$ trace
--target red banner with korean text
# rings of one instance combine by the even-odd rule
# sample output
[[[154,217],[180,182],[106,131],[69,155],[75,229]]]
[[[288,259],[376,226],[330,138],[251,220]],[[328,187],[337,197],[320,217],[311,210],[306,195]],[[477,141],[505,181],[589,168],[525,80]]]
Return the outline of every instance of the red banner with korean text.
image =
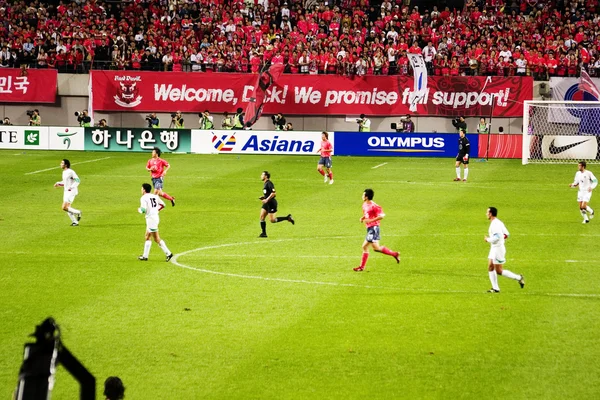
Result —
[[[257,76],[251,74],[182,72],[92,71],[93,109],[102,111],[170,112],[178,110],[184,112],[197,112],[207,110],[214,112],[234,111],[239,107],[245,107],[253,91]],[[409,113],[409,98],[413,85],[413,77],[385,76],[348,77],[329,75],[297,75],[283,74],[267,92],[264,114],[272,114],[280,112],[287,115],[351,115],[366,114],[370,116],[404,115]],[[518,117],[523,115],[523,101],[533,99],[533,79],[528,77],[432,77],[428,81],[427,95],[418,105],[416,114],[438,116],[487,116]]]
[[[24,70],[14,68],[0,69],[0,103],[54,103],[56,99],[57,89],[57,70],[49,69],[28,69]]]

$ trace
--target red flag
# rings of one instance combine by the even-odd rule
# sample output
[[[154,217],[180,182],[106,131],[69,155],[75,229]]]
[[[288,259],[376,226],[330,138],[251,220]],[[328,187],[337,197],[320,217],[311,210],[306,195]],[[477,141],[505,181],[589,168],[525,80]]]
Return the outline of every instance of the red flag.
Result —
[[[283,73],[284,68],[283,64],[267,65],[259,75],[245,111],[244,122],[245,127],[250,127],[256,123],[261,116],[263,107],[265,103],[266,91],[274,85]]]
[[[600,100],[600,91],[594,83],[584,68],[582,66],[581,71],[580,81],[578,87],[579,90],[584,91],[594,96],[598,100]]]

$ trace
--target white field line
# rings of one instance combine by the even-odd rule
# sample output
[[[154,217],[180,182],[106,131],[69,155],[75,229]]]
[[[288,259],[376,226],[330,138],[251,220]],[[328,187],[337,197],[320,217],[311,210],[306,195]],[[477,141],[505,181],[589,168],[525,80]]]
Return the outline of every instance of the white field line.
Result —
[[[389,164],[386,162],[381,164],[380,164],[373,167],[372,168],[372,169],[376,169],[380,167]]]
[[[110,157],[103,157],[105,158],[94,159],[71,164],[72,166],[76,165],[93,162],[101,161],[104,160],[112,158]],[[38,173],[49,171],[51,170],[60,169],[60,166],[56,166],[58,167],[54,167],[35,171],[31,172],[25,173],[25,175],[37,174]]]
[[[321,286],[344,287],[350,287],[370,289],[389,290],[404,292],[426,293],[439,294],[483,294],[483,291],[442,290],[419,288],[409,288],[378,286],[333,282],[278,278],[266,277],[258,275],[249,275],[216,271],[207,269],[193,267],[179,262],[178,259],[183,256],[197,252],[228,247],[262,244],[266,241],[255,241],[251,242],[246,242],[232,243],[201,247],[193,249],[177,254],[172,258],[171,263],[181,268],[203,273],[245,279],[298,284],[304,284]],[[570,293],[539,293],[527,291],[521,294],[530,295],[557,297],[570,297],[593,298],[600,298],[600,294]],[[269,244],[289,241],[312,240],[315,238],[305,238],[303,239],[288,239],[270,240]]]

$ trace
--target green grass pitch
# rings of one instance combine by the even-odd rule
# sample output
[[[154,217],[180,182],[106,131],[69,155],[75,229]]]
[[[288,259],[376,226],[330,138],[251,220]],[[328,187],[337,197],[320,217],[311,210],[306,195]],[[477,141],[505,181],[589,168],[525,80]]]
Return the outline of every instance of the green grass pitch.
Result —
[[[576,190],[567,188],[577,170],[575,162],[569,165],[521,165],[520,160],[471,161],[469,183],[455,182],[453,159],[334,157],[335,184],[327,186],[316,171],[317,157],[165,154],[171,165],[164,188],[178,200],[161,212],[160,234],[177,257],[168,264],[154,243],[148,263],[136,260],[143,248],[144,218],[138,212],[141,184],[150,180],[144,166],[150,154],[0,151],[2,190],[0,213],[0,397],[9,399],[16,384],[24,341],[42,319],[52,315],[62,328],[63,342],[96,377],[100,399],[104,378],[115,374],[124,380],[127,399],[336,399],[455,398],[600,399],[600,286],[597,279],[600,265],[600,217],[583,226],[576,204]],[[516,281],[499,277],[502,294],[486,294],[490,286],[486,268],[489,245],[482,240],[490,224],[485,215],[487,206],[496,206],[509,231],[506,268],[525,275],[527,286],[521,290]],[[365,229],[359,222],[362,191],[370,186],[375,192],[375,201],[385,209],[381,243],[402,253],[400,266],[389,257],[372,252],[365,273],[351,271],[359,264]],[[278,194],[280,217],[292,213],[297,223],[267,224],[269,239],[259,239],[260,173],[269,169]],[[52,187],[62,177],[58,165],[63,157],[69,158],[82,181],[74,206],[84,212],[80,227],[73,227],[61,208],[62,190]],[[76,399],[79,387],[61,367],[57,375],[54,399]],[[593,198],[590,204],[600,209],[600,198]]]

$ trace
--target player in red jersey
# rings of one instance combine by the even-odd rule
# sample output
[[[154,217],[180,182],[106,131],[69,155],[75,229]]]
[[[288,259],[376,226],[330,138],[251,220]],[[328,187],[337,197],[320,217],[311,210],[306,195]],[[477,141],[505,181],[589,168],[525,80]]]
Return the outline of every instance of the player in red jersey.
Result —
[[[332,162],[331,157],[333,149],[331,142],[328,141],[328,132],[322,132],[322,140],[320,149],[316,151],[321,155],[319,160],[317,169],[320,174],[324,177],[324,181],[326,184],[329,178],[329,184],[334,184],[332,169]],[[326,171],[322,168],[325,167]]]
[[[148,161],[146,169],[151,172],[151,176],[154,189],[154,194],[161,196],[167,200],[171,201],[172,206],[175,206],[175,198],[164,192],[163,191],[163,180],[164,176],[170,167],[170,164],[165,160],[160,158],[161,152],[160,148],[154,146],[152,153],[152,158]]]
[[[399,252],[395,252],[384,246],[380,246],[379,242],[380,238],[380,228],[379,230],[380,221],[385,215],[381,207],[372,201],[374,194],[373,189],[366,189],[362,195],[363,203],[362,207],[363,211],[363,215],[360,219],[360,222],[365,224],[367,228],[367,234],[362,246],[363,250],[361,265],[353,269],[355,271],[363,271],[369,256],[369,247],[373,247],[375,251],[394,257],[399,264],[400,258]]]

